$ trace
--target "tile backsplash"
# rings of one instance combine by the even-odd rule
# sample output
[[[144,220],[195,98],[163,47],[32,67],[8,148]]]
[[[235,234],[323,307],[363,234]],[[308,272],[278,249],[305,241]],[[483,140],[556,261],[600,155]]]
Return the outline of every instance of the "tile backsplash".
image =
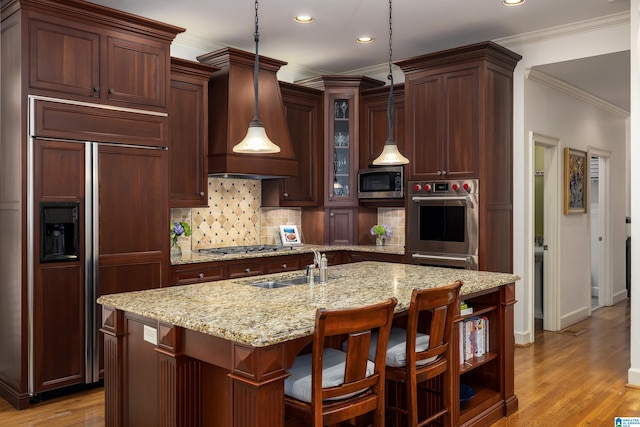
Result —
[[[279,234],[279,224],[295,224],[301,231],[301,210],[297,208],[261,208],[261,180],[208,177],[208,208],[177,208],[171,210],[171,222],[184,221],[191,225],[193,235],[180,237],[178,241],[183,251],[220,247],[254,245],[263,244],[267,245],[276,244]],[[390,225],[393,234],[387,243],[393,245],[404,245],[405,235],[404,222],[404,208],[379,208],[378,213],[378,223]]]

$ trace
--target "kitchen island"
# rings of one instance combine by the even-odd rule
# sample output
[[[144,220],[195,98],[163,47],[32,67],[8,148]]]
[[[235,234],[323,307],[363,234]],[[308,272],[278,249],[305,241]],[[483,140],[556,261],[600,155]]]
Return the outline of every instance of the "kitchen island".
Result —
[[[476,390],[476,397],[466,406],[452,408],[452,419],[456,425],[485,425],[516,410],[518,405],[513,386],[513,310],[516,275],[376,262],[362,262],[329,267],[327,285],[296,285],[275,289],[256,288],[252,283],[303,275],[302,271],[103,296],[97,300],[103,307],[103,331],[105,344],[105,416],[107,426],[134,425],[284,426],[283,384],[294,358],[311,340],[317,308],[348,308],[374,303],[392,297],[397,298],[396,315],[400,318],[408,308],[413,288],[437,287],[462,279],[461,297],[475,308],[475,315],[485,315],[490,321],[490,342],[488,352],[483,356],[458,363],[458,335],[454,336],[451,355],[454,364],[448,375],[472,384]],[[454,381],[453,392],[457,402],[459,381]]]

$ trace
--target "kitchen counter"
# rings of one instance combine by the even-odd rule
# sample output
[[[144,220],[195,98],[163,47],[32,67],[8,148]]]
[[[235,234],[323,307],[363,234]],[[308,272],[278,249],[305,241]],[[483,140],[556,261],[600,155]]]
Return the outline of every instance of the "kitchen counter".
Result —
[[[295,254],[312,253],[314,249],[321,252],[332,251],[341,251],[339,250],[400,255],[404,255],[405,251],[404,246],[392,245],[379,246],[371,245],[342,245],[338,246],[312,245],[307,245],[285,248],[275,251],[226,254],[211,254],[203,252],[193,251],[183,251],[181,255],[171,255],[171,265],[177,265],[232,260],[279,256]]]
[[[408,309],[412,290],[417,287],[439,287],[457,280],[463,280],[462,297],[476,310],[474,314],[488,317],[491,335],[487,354],[458,363],[459,336],[453,333],[449,356],[453,361],[448,373],[453,385],[449,390],[451,402],[459,400],[459,382],[471,383],[476,390],[476,397],[465,408],[454,406],[449,415],[451,426],[482,426],[516,411],[518,402],[514,392],[513,306],[515,302],[515,281],[520,279],[517,275],[369,261],[329,266],[327,284],[304,284],[272,289],[250,286],[255,282],[300,276],[304,271],[297,271],[102,296],[97,300],[102,306],[105,372],[105,423],[107,427],[125,425],[214,425],[224,427],[284,427],[284,380],[295,356],[311,343],[317,307],[342,308],[361,306],[397,297],[396,315],[401,319]]]
[[[97,300],[99,304],[196,331],[255,347],[268,346],[313,334],[316,307],[335,308],[345,308],[359,306],[381,301],[390,297],[396,297],[398,301],[396,312],[408,310],[412,288],[435,287],[445,285],[459,279],[464,283],[460,294],[465,295],[483,291],[520,280],[517,275],[377,262],[362,262],[328,267],[328,279],[327,285],[296,285],[275,289],[262,289],[248,284],[276,278],[286,278],[303,275],[303,271],[267,275],[127,293],[104,295]]]

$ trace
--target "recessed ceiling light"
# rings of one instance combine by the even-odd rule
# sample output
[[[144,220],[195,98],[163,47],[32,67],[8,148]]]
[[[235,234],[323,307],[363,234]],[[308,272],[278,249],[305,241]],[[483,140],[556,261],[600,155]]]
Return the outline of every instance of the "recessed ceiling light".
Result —
[[[508,6],[515,6],[520,5],[525,3],[525,0],[503,0],[503,5]]]
[[[314,21],[314,18],[310,16],[306,15],[299,15],[294,18],[295,21],[299,23],[310,23]]]
[[[374,38],[369,36],[361,36],[363,37],[359,37],[355,40],[359,43],[370,43],[374,42]]]

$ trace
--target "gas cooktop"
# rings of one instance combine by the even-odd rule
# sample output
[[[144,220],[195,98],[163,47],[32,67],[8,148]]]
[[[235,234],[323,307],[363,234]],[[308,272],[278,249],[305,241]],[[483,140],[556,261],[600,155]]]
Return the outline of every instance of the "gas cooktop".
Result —
[[[231,254],[254,253],[270,252],[281,251],[286,250],[291,248],[275,245],[251,245],[247,246],[237,246],[214,248],[200,249],[197,251],[201,253],[222,255]]]

